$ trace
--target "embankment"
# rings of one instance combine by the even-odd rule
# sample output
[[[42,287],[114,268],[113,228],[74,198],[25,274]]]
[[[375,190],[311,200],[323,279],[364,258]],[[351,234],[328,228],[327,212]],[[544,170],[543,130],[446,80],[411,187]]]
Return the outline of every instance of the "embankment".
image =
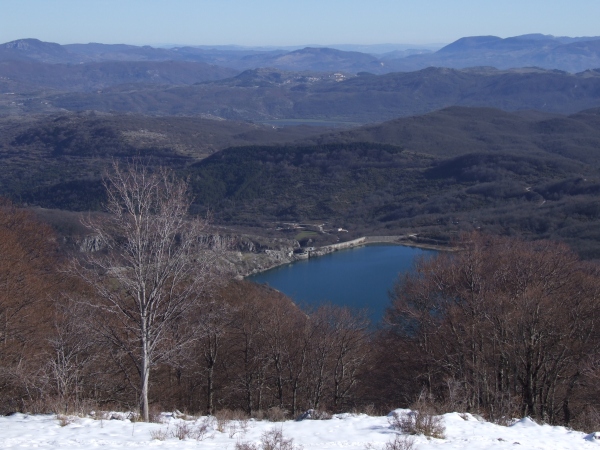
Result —
[[[433,241],[425,241],[417,239],[416,235],[397,235],[395,236],[366,236],[348,241],[327,245],[320,247],[311,247],[303,249],[299,252],[297,248],[294,250],[289,248],[276,250],[266,249],[259,253],[240,255],[240,259],[243,259],[245,263],[238,272],[240,277],[244,277],[271,269],[282,265],[309,258],[317,257],[341,250],[348,249],[360,246],[374,244],[384,244],[401,245],[441,251],[455,251],[455,248],[449,247]]]

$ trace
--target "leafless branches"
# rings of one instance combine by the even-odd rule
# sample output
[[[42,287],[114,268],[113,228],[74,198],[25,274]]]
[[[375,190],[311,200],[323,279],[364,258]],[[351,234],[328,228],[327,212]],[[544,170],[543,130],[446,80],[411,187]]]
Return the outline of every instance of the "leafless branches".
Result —
[[[116,162],[105,180],[108,200],[106,207],[109,214],[102,220],[89,220],[86,224],[105,246],[105,250],[88,254],[84,263],[78,266],[78,274],[95,289],[99,300],[91,305],[96,308],[101,330],[115,346],[127,354],[137,369],[140,379],[140,404],[144,420],[148,421],[148,385],[151,368],[160,362],[167,361],[171,355],[197,338],[195,326],[188,321],[199,299],[214,283],[217,278],[214,271],[220,241],[209,234],[208,223],[204,220],[187,216],[190,203],[187,184],[179,180],[168,170],[162,169],[153,172],[135,160],[122,169]]]
[[[475,234],[464,237],[462,244],[465,250],[456,255],[443,255],[419,265],[415,274],[405,277],[396,288],[393,307],[388,316],[401,341],[412,346],[420,362],[420,380],[427,389],[441,398],[451,392],[453,405],[461,404],[465,410],[485,410],[491,418],[499,420],[510,414],[530,415],[546,421],[557,421],[560,416],[567,424],[570,417],[569,403],[575,388],[582,379],[581,371],[590,355],[597,355],[600,349],[596,334],[600,288],[595,270],[582,263],[563,245],[547,242],[525,242],[515,239],[488,237]]]

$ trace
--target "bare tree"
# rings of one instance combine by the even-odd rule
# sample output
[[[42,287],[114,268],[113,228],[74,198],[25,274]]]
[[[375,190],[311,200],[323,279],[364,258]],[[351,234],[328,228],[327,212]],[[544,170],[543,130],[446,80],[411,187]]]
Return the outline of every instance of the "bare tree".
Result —
[[[289,349],[285,363],[287,374],[287,380],[290,386],[291,396],[291,414],[294,418],[298,412],[299,402],[299,394],[303,385],[303,377],[308,365],[309,354],[311,347],[313,329],[310,325],[308,318],[302,314],[298,314],[291,319],[289,339],[290,340]]]
[[[193,378],[198,379],[200,374],[205,380],[206,400],[206,406],[205,413],[213,416],[215,407],[214,396],[215,398],[215,370],[222,357],[222,353],[225,353],[224,345],[224,341],[231,323],[234,311],[218,294],[217,298],[206,301],[203,307],[202,315],[198,324],[202,331],[202,338],[188,353],[188,364],[185,365],[188,371],[196,366],[200,366],[201,370],[193,372]]]
[[[334,385],[333,392],[333,405],[338,410],[343,406],[347,405],[357,384],[359,371],[364,367],[368,354],[368,320],[363,313],[353,313],[350,309],[337,307],[330,311],[334,335],[334,353],[333,381]]]
[[[190,202],[187,183],[176,179],[171,171],[164,169],[151,170],[135,160],[123,169],[115,162],[112,172],[105,177],[108,216],[103,219],[89,220],[86,224],[105,246],[104,250],[88,254],[84,262],[78,264],[78,272],[96,291],[100,300],[92,304],[98,313],[100,329],[133,363],[139,375],[140,403],[143,419],[148,421],[148,394],[151,368],[193,341],[198,336],[188,318],[198,315],[191,310],[198,307],[198,300],[217,279],[214,269],[222,242],[209,234],[207,220],[188,217]]]
[[[55,393],[57,411],[66,413],[81,408],[83,402],[87,400],[84,396],[83,389],[86,378],[91,378],[90,369],[98,357],[98,353],[93,339],[89,339],[89,332],[86,326],[85,310],[82,306],[72,302],[57,303],[54,321],[54,329],[52,334],[48,337],[49,347],[46,364],[43,371],[49,385],[47,391]]]
[[[464,397],[460,402],[468,410],[482,410],[497,420],[515,413],[532,416],[545,421],[568,424],[573,414],[571,402],[583,388],[582,367],[600,352],[600,342],[597,338],[598,304],[600,293],[597,267],[582,263],[566,246],[548,241],[526,242],[517,239],[485,236],[474,233],[463,237],[461,244],[463,251],[454,255],[441,255],[418,264],[414,273],[407,275],[397,285],[393,297],[393,305],[387,316],[397,337],[407,349],[412,347],[413,358],[420,361],[415,374],[419,377],[426,389],[437,398],[443,398],[450,379],[456,392],[461,391]]]
[[[368,321],[361,312],[354,312],[347,308],[333,305],[323,305],[310,315],[310,325],[312,329],[311,345],[308,364],[308,379],[309,403],[312,408],[317,409],[323,406],[328,406],[338,410],[349,403],[358,380],[357,374],[364,366],[367,357]]]
[[[236,389],[243,394],[244,399],[243,404],[247,413],[251,414],[256,411],[262,409],[263,391],[267,371],[270,363],[266,338],[262,332],[261,322],[264,315],[268,313],[261,301],[260,292],[256,289],[243,292],[243,301],[237,311],[236,318],[232,324],[232,337],[236,344],[231,350],[236,353],[237,365]]]
[[[0,199],[0,412],[4,413],[12,411],[35,399],[40,399],[39,379],[34,374],[38,369],[37,365],[46,348],[45,334],[49,329],[48,317],[52,315],[51,300],[58,297],[58,293],[63,285],[63,278],[58,269],[59,261],[56,256],[56,241],[49,226],[39,223],[32,214],[16,207],[8,201]]]

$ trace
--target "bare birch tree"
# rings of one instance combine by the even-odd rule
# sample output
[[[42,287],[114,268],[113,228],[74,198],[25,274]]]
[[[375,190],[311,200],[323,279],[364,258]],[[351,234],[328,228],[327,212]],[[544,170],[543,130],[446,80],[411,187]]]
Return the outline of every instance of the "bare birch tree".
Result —
[[[176,179],[171,171],[164,169],[151,170],[135,160],[123,169],[115,162],[112,172],[104,178],[107,195],[107,217],[101,220],[90,220],[86,224],[105,246],[104,250],[88,254],[84,262],[78,264],[80,274],[95,289],[99,299],[93,304],[100,319],[97,323],[106,337],[130,359],[139,374],[139,400],[143,420],[149,421],[148,397],[151,368],[158,363],[169,360],[169,356],[197,338],[194,326],[187,320],[197,315],[191,310],[198,307],[198,300],[217,279],[214,268],[221,242],[209,234],[207,220],[188,217],[190,202],[187,183]]]

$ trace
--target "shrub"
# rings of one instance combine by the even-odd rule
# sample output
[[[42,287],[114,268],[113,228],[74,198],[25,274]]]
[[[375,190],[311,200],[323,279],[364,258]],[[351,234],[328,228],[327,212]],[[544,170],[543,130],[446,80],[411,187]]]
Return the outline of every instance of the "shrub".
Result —
[[[233,438],[238,432],[243,434],[247,431],[249,424],[249,415],[240,409],[234,410],[223,409],[216,412],[213,417],[216,421],[216,427],[219,432],[223,432],[228,431],[231,438]]]
[[[302,450],[302,446],[295,446],[293,443],[293,439],[285,439],[281,429],[273,429],[262,434],[260,445],[246,442],[237,442],[235,445],[235,450]]]
[[[415,448],[414,439],[410,437],[404,436],[396,435],[394,440],[390,441],[385,444],[385,450],[412,450]]]
[[[187,422],[183,421],[178,423],[177,423],[173,432],[173,436],[180,440],[184,440],[189,437],[191,437],[192,431],[192,426]]]
[[[61,427],[64,427],[72,423],[74,423],[75,419],[73,416],[70,416],[62,414],[57,414],[56,418],[58,422]]]
[[[210,420],[206,419],[199,423],[193,428],[191,436],[192,437],[198,441],[204,440],[210,428],[211,422]]]
[[[203,420],[195,424],[191,422],[183,421],[176,424],[173,431],[169,432],[169,428],[168,426],[164,429],[154,430],[150,432],[151,439],[163,441],[171,437],[176,438],[180,440],[184,440],[189,438],[194,439],[199,441],[204,440],[210,428],[210,420]]]
[[[393,413],[390,419],[390,424],[393,428],[410,435],[422,435],[439,439],[444,439],[445,435],[445,427],[443,423],[443,419],[439,416],[434,415],[431,411],[425,410],[414,410],[407,413]]]
[[[220,410],[216,412],[213,416],[216,422],[216,430],[222,433],[225,432],[226,427],[228,426],[232,419],[232,411],[227,409],[223,409],[225,410]]]
[[[592,406],[587,406],[578,414],[570,424],[572,428],[577,430],[581,430],[587,433],[591,433],[599,429],[600,429],[600,413],[597,409]]]
[[[281,429],[274,429],[264,433],[261,438],[262,450],[296,450],[300,447],[293,446],[293,439],[285,439]]]
[[[275,406],[276,407],[272,407],[267,410],[265,415],[267,420],[273,422],[281,422],[286,420],[288,415],[288,411],[279,407]]]
[[[162,441],[166,440],[169,436],[168,428],[165,430],[161,429],[156,430],[152,430],[150,431],[150,435],[153,440],[157,440]]]

